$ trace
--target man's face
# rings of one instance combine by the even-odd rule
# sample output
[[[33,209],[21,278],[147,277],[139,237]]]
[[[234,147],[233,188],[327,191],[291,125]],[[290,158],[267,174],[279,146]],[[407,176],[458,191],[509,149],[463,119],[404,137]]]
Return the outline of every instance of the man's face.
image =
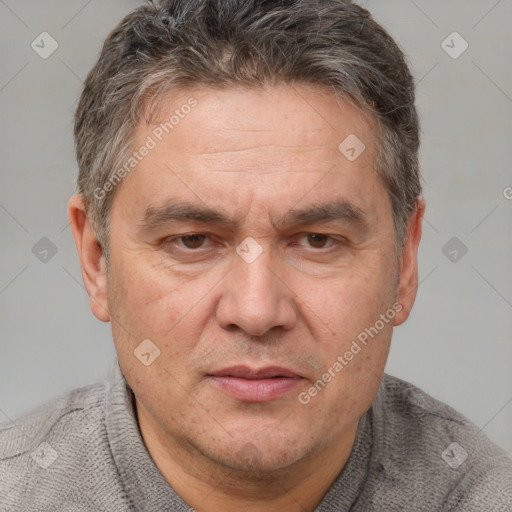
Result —
[[[111,260],[108,275],[108,307],[121,368],[136,396],[139,419],[151,425],[158,436],[228,466],[243,469],[251,455],[254,469],[280,469],[326,448],[346,433],[372,404],[384,368],[392,332],[392,319],[355,349],[353,343],[361,333],[375,325],[397,300],[393,218],[390,200],[374,169],[377,148],[375,130],[362,113],[325,90],[277,85],[269,90],[205,89],[169,97],[155,125],[139,124],[134,135],[133,150],[141,148],[151,137],[157,144],[116,189],[111,218]],[[198,105],[159,141],[155,134],[160,122],[167,120],[193,95]],[[161,353],[148,367],[133,352],[147,338]],[[355,160],[360,148],[338,147],[347,137],[355,135],[366,147]],[[267,368],[267,374],[250,373]]]

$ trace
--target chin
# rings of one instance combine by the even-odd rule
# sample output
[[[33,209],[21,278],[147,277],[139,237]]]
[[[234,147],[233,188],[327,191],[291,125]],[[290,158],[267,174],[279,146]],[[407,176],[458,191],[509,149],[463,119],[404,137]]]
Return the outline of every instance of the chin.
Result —
[[[308,450],[301,450],[299,445],[288,442],[287,446],[279,440],[275,439],[273,444],[264,439],[259,442],[255,440],[241,441],[237,443],[232,442],[224,451],[213,454],[208,454],[210,458],[223,465],[238,472],[246,473],[247,476],[258,477],[262,479],[273,478],[271,475],[276,472],[292,466],[303,458],[308,452]]]

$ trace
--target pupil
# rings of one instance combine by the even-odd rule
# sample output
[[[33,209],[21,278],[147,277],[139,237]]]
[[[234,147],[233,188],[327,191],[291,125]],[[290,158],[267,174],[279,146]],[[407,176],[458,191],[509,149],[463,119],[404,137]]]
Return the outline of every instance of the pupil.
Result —
[[[183,238],[183,242],[186,247],[189,248],[197,248],[201,246],[204,240],[205,236],[206,235],[190,235],[188,236]]]
[[[326,240],[326,236],[325,235],[315,234],[311,234],[313,235],[308,235],[309,240],[312,246],[317,247],[321,247],[325,244]]]

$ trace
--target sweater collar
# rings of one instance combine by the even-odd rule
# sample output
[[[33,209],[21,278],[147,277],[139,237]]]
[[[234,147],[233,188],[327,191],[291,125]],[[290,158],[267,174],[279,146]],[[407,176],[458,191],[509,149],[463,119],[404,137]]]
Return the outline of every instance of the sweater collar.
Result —
[[[108,377],[106,391],[106,426],[109,443],[118,471],[121,482],[128,499],[134,510],[153,512],[165,509],[180,512],[190,512],[190,508],[173,489],[167,482],[151,458],[145,446],[139,429],[135,411],[135,405],[133,392],[127,383],[119,366],[117,358],[115,358]]]

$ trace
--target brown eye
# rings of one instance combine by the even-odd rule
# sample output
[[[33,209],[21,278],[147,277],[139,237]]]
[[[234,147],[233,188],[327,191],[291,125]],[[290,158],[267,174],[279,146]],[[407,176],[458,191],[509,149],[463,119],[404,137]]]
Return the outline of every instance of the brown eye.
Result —
[[[202,243],[206,240],[207,236],[202,234],[192,234],[194,235],[189,235],[180,237],[181,243],[182,241],[182,245],[189,249],[195,249],[199,248],[204,244]]]
[[[324,248],[326,243],[327,243],[330,238],[329,236],[320,234],[308,234],[307,237],[308,243],[312,246],[310,247],[319,248]]]

